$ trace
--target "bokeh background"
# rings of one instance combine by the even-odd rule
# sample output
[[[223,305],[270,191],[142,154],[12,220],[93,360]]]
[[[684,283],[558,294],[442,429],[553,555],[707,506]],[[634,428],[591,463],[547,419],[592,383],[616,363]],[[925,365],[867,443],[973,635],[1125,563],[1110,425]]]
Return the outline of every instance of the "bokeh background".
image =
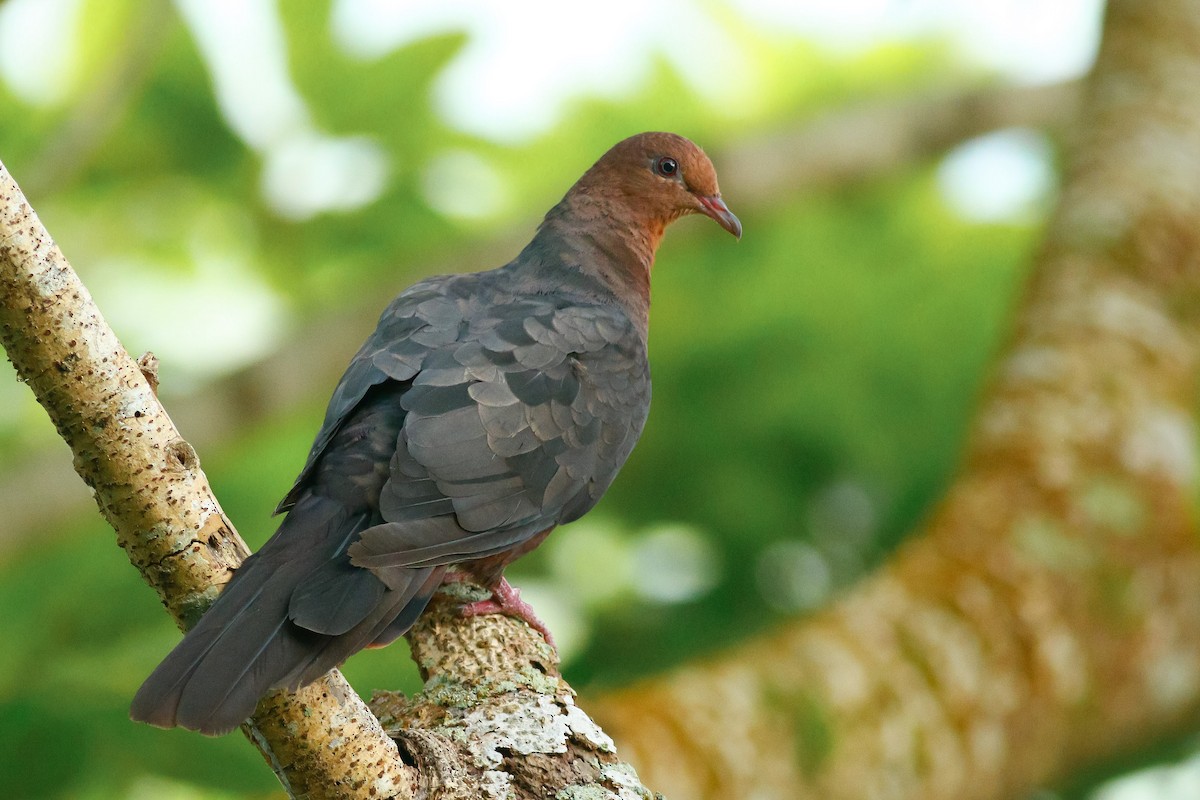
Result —
[[[601,505],[509,571],[558,635],[568,679],[585,694],[725,649],[787,617],[819,607],[886,556],[943,489],[1056,188],[1065,108],[1026,113],[1021,99],[1061,89],[1086,72],[1095,54],[1102,6],[1099,0],[947,2],[936,0],[609,0],[605,3],[340,0],[301,3],[264,0],[0,0],[0,154],[132,353],[159,356],[162,395],[241,534],[255,546],[274,530],[268,514],[300,468],[339,372],[392,294],[425,275],[497,267],[517,252],[549,205],[614,141],[645,129],[675,130],[703,144],[717,164],[725,197],[746,225],[741,244],[701,220],[673,227],[655,268],[651,344],[656,398],[641,445]],[[275,780],[240,736],[216,740],[129,724],[128,698],[179,635],[115,544],[45,415],[5,363],[0,371],[0,779],[7,797],[219,798],[272,796]],[[1081,787],[1072,796],[1109,800],[1197,796],[1200,764],[1183,762]],[[419,686],[402,644],[354,657],[344,670],[359,691]],[[954,119],[927,145],[913,139],[914,115],[964,91],[1001,99],[992,120]]]

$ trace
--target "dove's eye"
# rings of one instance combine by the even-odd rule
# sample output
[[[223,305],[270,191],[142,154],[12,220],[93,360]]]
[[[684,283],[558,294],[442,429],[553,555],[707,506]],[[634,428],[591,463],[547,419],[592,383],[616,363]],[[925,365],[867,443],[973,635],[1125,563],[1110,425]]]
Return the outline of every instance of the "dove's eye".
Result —
[[[678,163],[674,158],[668,157],[660,157],[655,164],[655,171],[660,175],[666,177],[672,177],[678,173]]]

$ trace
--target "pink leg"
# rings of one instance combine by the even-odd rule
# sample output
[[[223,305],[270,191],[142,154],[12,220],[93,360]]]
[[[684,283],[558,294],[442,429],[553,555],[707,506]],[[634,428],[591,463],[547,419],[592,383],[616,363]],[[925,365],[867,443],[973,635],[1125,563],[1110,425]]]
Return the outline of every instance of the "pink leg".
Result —
[[[521,599],[519,590],[510,585],[503,576],[492,590],[492,599],[464,604],[459,612],[465,617],[499,613],[522,620],[531,628],[541,633],[551,647],[556,646],[552,635],[544,623],[536,614],[530,605]],[[459,573],[449,572],[445,577],[450,581],[470,580]]]

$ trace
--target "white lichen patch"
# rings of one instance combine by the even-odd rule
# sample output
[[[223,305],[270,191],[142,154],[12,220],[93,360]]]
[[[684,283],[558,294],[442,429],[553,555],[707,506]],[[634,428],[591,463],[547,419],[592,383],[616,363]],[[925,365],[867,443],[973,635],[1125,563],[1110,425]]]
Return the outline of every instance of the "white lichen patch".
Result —
[[[24,255],[39,265],[40,269],[32,286],[42,298],[56,299],[68,294],[77,294],[88,303],[92,302],[90,296],[60,252],[54,246],[48,233],[42,228],[32,237],[24,234],[24,231],[18,231],[10,241]]]
[[[595,748],[604,752],[615,752],[615,743],[593,720],[568,697],[566,701],[565,715],[570,732],[576,737],[587,742]]]
[[[623,762],[604,767],[601,771],[599,783],[577,784],[563,788],[555,794],[555,800],[651,800],[652,796],[643,786],[631,766]]]
[[[539,695],[519,698],[493,705],[482,706],[468,712],[451,732],[471,753],[476,765],[485,769],[494,769],[504,763],[501,750],[526,755],[537,753],[565,753],[570,730],[567,717],[553,698]]]
[[[630,765],[623,762],[609,765],[601,769],[601,781],[614,787],[615,791],[615,797],[621,800],[647,800],[650,796],[642,785],[640,780]]]
[[[513,755],[562,754],[567,752],[569,740],[573,739],[605,752],[615,752],[614,742],[575,703],[569,694],[554,697],[523,692],[501,702],[474,708],[457,720],[447,721],[445,732],[469,753],[475,766],[483,770],[480,785],[483,797],[499,800],[512,796],[511,777],[503,768],[505,757]],[[558,794],[563,798],[594,797],[609,800],[642,800],[641,783],[628,765],[615,765],[602,774],[602,782],[613,787],[612,792],[596,784],[569,787]]]
[[[494,798],[501,800],[511,797],[511,777],[508,773],[498,770],[485,770],[480,777],[479,785],[484,797]]]
[[[462,717],[454,731],[468,735],[467,745],[475,757],[476,765],[485,768],[498,766],[502,761],[501,750],[526,755],[537,753],[566,753],[568,739],[573,736],[609,753],[615,750],[614,742],[567,696],[556,698],[539,695],[530,695],[499,704],[476,708]]]
[[[192,503],[191,510],[198,515],[198,522],[200,527],[207,523],[208,519],[214,515],[220,515],[224,513],[215,498],[208,489],[206,480],[205,479],[204,492],[198,492],[196,497]],[[194,473],[199,473],[199,470],[195,470]]]

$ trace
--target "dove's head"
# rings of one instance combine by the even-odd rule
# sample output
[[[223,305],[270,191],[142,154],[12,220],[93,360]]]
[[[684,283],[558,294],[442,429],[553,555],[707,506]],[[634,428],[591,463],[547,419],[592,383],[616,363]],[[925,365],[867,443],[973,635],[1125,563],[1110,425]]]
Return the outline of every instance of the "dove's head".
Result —
[[[736,237],[741,238],[742,224],[722,200],[713,164],[701,148],[682,136],[665,132],[647,132],[630,137],[616,144],[589,169],[572,190],[604,197],[628,208],[644,224],[659,236],[668,224],[682,216],[697,213],[707,215]]]
[[[709,217],[739,239],[743,226],[722,199],[713,165],[701,149],[687,139],[671,133],[653,132],[636,135],[616,144],[585,172],[557,205],[548,212],[535,237],[516,262],[541,269],[579,271],[601,281],[626,305],[632,319],[644,328],[648,322],[650,276],[656,253],[668,225],[682,216],[699,213]]]

